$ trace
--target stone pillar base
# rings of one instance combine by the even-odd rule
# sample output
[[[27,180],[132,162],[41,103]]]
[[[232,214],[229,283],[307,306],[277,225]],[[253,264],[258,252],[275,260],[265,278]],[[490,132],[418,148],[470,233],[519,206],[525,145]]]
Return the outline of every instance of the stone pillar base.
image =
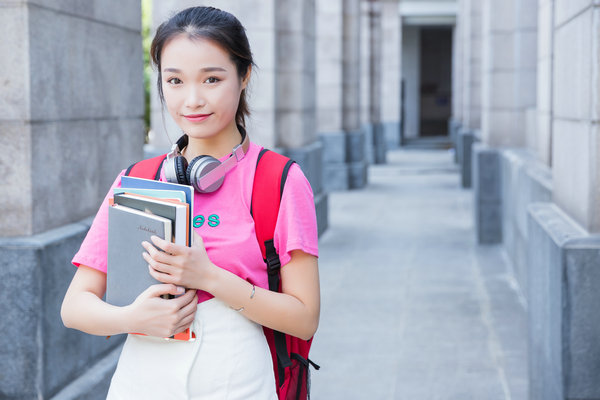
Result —
[[[448,128],[449,134],[454,150],[454,162],[458,164],[458,133],[461,129],[461,125],[459,121],[453,118],[450,118],[448,122]]]
[[[470,188],[472,183],[472,145],[476,139],[472,130],[460,130],[457,138],[456,148],[460,149],[459,153],[460,153],[461,183],[463,188]]]
[[[400,145],[400,122],[383,122],[383,128],[385,140],[385,144],[387,149],[397,149]]]
[[[122,343],[126,335],[119,335],[108,339],[65,328],[60,318],[60,310],[65,293],[76,269],[71,264],[71,259],[78,249],[91,223],[91,218],[82,223],[71,224],[30,237],[0,239],[0,313],[4,322],[0,325],[0,346],[3,350],[0,354],[0,365],[7,366],[0,375],[1,395],[15,399],[38,398],[49,398],[93,366],[108,352]]]
[[[472,175],[476,232],[478,244],[496,244],[502,242],[502,210],[500,158],[499,152],[480,143],[476,143],[473,147],[472,154],[473,158]]]
[[[552,400],[575,399],[588,400],[600,398],[600,381],[597,377],[600,373],[600,334],[600,315],[597,311],[600,300],[600,237],[590,235],[552,203],[536,203],[529,206],[528,234],[530,243],[528,253],[529,274],[528,282],[529,344],[529,367],[530,399],[535,400]]]
[[[323,189],[323,143],[320,141],[316,141],[303,147],[290,149],[285,149],[282,153],[294,160],[299,164],[310,183],[314,194],[317,214],[317,219],[319,234],[323,233],[328,228],[328,197],[326,193]]]
[[[369,149],[367,137],[364,130],[362,131],[351,132],[347,133],[347,148],[346,146],[348,164],[349,180],[349,188],[354,189],[365,187],[367,183],[367,165],[366,155],[369,154],[368,149]]]
[[[337,132],[332,132],[322,133],[319,135],[323,146],[323,187],[326,192],[338,190],[347,190],[349,187],[349,168],[346,162],[346,134],[342,131]]]
[[[381,122],[373,125],[373,148],[374,154],[373,158],[375,164],[386,164],[386,140],[384,126]]]

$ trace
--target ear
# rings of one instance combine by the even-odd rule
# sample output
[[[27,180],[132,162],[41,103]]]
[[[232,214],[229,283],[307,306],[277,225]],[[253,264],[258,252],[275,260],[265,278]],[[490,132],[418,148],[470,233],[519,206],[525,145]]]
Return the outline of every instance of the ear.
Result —
[[[242,90],[246,89],[247,86],[250,80],[252,68],[252,65],[249,65],[245,76],[242,78],[241,87]]]

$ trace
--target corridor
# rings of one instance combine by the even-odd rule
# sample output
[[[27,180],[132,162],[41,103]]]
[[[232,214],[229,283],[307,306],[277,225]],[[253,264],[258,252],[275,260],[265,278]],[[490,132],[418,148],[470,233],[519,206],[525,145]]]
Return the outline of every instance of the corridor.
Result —
[[[472,191],[461,188],[457,168],[446,150],[404,150],[388,151],[388,164],[369,166],[369,185],[361,190],[330,193],[330,227],[320,240],[320,269],[322,300],[321,322],[311,350],[311,359],[322,366],[320,371],[312,371],[312,399],[356,399],[465,400],[527,399],[527,340],[525,302],[506,257],[499,246],[477,246],[474,233]]]

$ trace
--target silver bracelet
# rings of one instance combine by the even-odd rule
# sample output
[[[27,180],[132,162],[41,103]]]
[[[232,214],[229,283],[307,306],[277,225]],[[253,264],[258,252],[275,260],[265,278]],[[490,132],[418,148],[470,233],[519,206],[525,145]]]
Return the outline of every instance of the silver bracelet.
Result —
[[[250,299],[254,299],[253,298],[255,294],[255,285],[252,285],[252,289],[250,297]],[[237,309],[232,307],[231,308],[235,311],[240,312],[244,310],[245,309],[243,306]]]

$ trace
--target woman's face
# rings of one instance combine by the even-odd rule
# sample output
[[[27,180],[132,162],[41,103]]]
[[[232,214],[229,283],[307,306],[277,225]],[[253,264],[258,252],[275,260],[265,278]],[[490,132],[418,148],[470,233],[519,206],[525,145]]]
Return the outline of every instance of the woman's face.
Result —
[[[168,111],[180,128],[191,138],[212,138],[231,127],[235,127],[235,117],[241,92],[246,86],[247,80],[240,80],[236,67],[230,59],[229,54],[213,42],[205,39],[191,39],[184,33],[167,42],[162,52],[161,60],[162,88]]]

